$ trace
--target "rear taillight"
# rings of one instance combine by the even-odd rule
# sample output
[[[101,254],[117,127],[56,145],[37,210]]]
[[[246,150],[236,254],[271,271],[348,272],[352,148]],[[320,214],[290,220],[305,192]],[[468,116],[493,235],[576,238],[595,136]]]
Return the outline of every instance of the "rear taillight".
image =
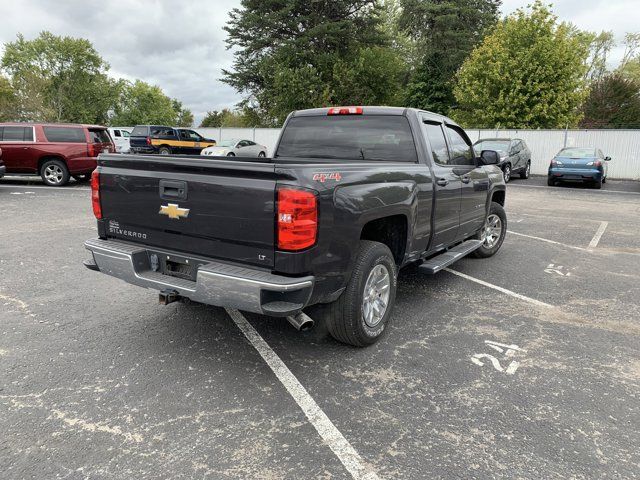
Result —
[[[146,137],[146,144],[149,146],[153,145],[152,144],[151,139],[150,137]]]
[[[363,107],[348,106],[350,107],[333,107],[328,109],[327,115],[359,115],[363,114]]]
[[[91,143],[87,145],[87,150],[89,158],[90,157],[95,157],[97,156],[97,152],[96,145]]]
[[[102,219],[101,205],[100,200],[100,175],[98,171],[94,170],[91,175],[91,193],[93,212],[97,220],[98,219]]]
[[[285,188],[278,189],[277,204],[278,249],[283,250],[295,251],[307,248],[315,244],[317,233],[317,200],[315,195],[309,191]]]

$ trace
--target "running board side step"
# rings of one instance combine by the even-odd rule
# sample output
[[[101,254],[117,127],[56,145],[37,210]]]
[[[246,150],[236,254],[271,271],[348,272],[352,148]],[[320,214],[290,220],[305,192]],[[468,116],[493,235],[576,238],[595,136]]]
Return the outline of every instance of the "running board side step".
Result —
[[[440,271],[467,255],[481,247],[483,242],[480,240],[468,240],[436,256],[424,261],[418,268],[421,271],[428,274],[434,274]]]

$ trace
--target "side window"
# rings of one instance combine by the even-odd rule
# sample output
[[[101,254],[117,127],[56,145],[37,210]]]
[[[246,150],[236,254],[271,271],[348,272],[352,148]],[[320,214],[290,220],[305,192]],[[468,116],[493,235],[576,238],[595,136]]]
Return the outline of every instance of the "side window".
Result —
[[[130,132],[126,131],[127,130],[122,130],[121,133],[123,137],[128,138],[131,136]]]
[[[247,141],[246,141],[242,140],[244,141],[240,141],[237,146],[239,148],[246,147],[248,145]]]
[[[436,123],[429,123],[425,122],[424,124],[432,155],[435,162],[442,165],[447,165],[450,163],[449,154],[443,130],[441,125]]]
[[[34,129],[31,127],[25,127],[24,130],[24,140],[27,141],[31,142],[34,141]]]
[[[121,137],[121,135],[120,130],[114,130],[114,136],[117,137]]]
[[[46,137],[49,142],[78,143],[86,143],[86,139],[84,129],[81,128],[45,126],[43,129]]]
[[[2,140],[6,142],[17,141],[21,141],[19,142],[25,141],[25,133],[27,129],[23,127],[6,126],[4,129]]]
[[[192,140],[197,141],[201,141],[202,139],[202,138],[197,132],[190,130],[189,129],[188,133]]]
[[[451,164],[459,166],[475,166],[474,157],[474,153],[472,148],[463,135],[459,132],[457,128],[447,125],[446,129],[447,129],[450,141],[451,153]]]

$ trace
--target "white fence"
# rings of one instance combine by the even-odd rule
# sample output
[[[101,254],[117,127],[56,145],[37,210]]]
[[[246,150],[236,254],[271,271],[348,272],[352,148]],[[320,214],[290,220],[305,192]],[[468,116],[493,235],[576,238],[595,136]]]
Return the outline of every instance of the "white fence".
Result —
[[[529,147],[532,153],[532,174],[546,174],[549,162],[558,151],[565,146],[593,146],[601,149],[605,155],[609,156],[613,159],[609,164],[609,177],[620,179],[640,179],[640,130],[487,130],[467,129],[467,133],[474,142],[481,138],[506,137],[514,137],[523,139]],[[267,146],[271,155],[281,129],[249,128],[201,128],[196,130],[203,135],[218,141],[227,139],[240,138],[250,139]]]

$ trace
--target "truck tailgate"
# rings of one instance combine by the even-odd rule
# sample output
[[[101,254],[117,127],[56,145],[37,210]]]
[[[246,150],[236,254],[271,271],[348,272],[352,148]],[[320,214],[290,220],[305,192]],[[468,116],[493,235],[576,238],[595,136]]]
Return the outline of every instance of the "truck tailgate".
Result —
[[[223,159],[121,155],[101,155],[99,159],[100,187],[103,221],[107,236],[159,248],[166,248],[196,255],[268,267],[272,267],[274,262],[275,220],[274,212],[276,177],[273,164],[253,160],[231,161]]]

